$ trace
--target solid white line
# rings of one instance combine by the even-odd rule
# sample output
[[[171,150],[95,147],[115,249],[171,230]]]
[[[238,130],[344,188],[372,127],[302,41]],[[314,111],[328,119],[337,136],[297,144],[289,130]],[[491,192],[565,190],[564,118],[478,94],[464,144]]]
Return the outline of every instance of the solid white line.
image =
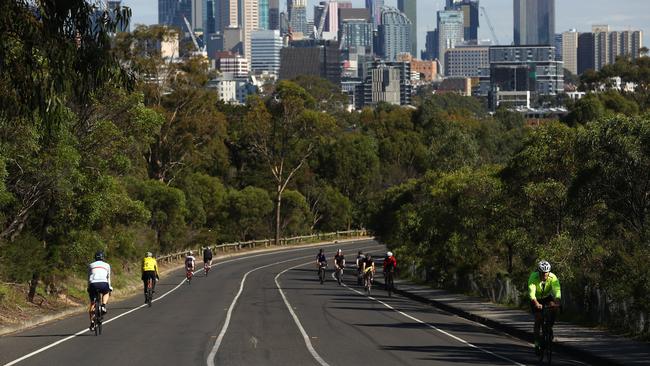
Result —
[[[240,296],[243,291],[246,278],[249,274],[258,270],[284,263],[307,258],[313,258],[313,256],[303,256],[301,257],[295,258],[277,262],[255,268],[245,273],[241,281],[239,290],[229,308],[227,312],[226,319],[212,349],[207,358],[206,362],[208,366],[215,366],[215,358],[218,351],[229,326],[233,311]],[[307,346],[317,360],[324,366],[330,366],[321,359],[313,349],[306,334],[300,325],[298,320],[289,305],[288,306],[290,311],[299,325],[301,332],[307,341],[308,342]],[[280,292],[287,305],[288,302],[280,289]],[[304,263],[292,268],[308,265],[310,263]],[[276,285],[280,288],[277,280],[279,275],[275,277]],[[372,245],[374,246],[365,247],[362,249],[379,246],[377,245]],[[281,274],[288,270],[284,270]]]
[[[276,285],[283,299],[286,306],[289,311],[302,335],[305,342],[306,346],[314,359],[322,366],[329,366],[329,364],[317,353],[312,344],[309,337],[296,314],[292,308],[287,298],[282,290],[278,280],[279,277],[289,270],[303,266],[307,264],[302,264],[289,268],[288,268],[276,275],[275,280]]]
[[[11,366],[31,357],[38,354],[89,331],[88,327],[83,329],[72,335],[52,343],[23,356],[10,362],[5,364],[4,366]],[[238,261],[281,253],[289,253],[313,249],[313,246],[305,248],[299,248],[287,250],[275,250],[271,252],[237,258],[218,262],[211,267],[215,267],[224,264]],[[102,323],[107,324],[124,316],[138,310],[143,309],[146,305],[146,303],[135,308],[123,313]],[[160,300],[176,290],[184,284],[185,280],[184,278],[178,285],[159,297],[158,297],[152,301],[155,302]],[[324,244],[323,247],[352,244],[352,243],[357,242],[353,240],[348,242],[331,244]],[[199,269],[193,273],[200,273],[204,269]],[[369,239],[362,239],[358,241],[365,241]]]
[[[371,296],[367,296],[369,299],[376,301],[388,308],[414,321],[424,325],[445,335],[459,342],[464,344],[469,347],[479,350],[483,352],[511,363],[518,366],[525,366],[525,364],[522,364],[511,359],[475,345],[461,338],[441,329],[436,327],[429,323],[421,320],[403,312],[380,300]],[[342,285],[354,292],[362,296],[366,296],[364,293],[350,287],[342,282]]]

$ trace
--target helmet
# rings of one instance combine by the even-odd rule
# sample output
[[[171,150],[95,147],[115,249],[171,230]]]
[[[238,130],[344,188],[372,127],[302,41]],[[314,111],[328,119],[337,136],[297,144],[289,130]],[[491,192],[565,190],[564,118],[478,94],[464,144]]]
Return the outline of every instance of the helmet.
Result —
[[[152,257],[152,253],[151,252],[147,252],[146,255],[146,257]]]
[[[545,260],[541,260],[538,264],[538,271],[543,273],[550,272],[551,268],[551,266],[549,262]]]
[[[342,253],[342,249],[337,249],[337,254],[340,253]]]
[[[360,249],[358,252],[358,255],[362,255],[363,253]]]
[[[102,251],[97,251],[94,256],[95,260],[99,261],[104,260],[104,252]]]
[[[193,251],[189,250],[191,251],[188,251],[188,255],[190,256],[193,255]]]
[[[393,253],[389,251],[387,253],[387,257],[392,257],[393,255]]]
[[[319,253],[324,253],[324,249],[320,248],[322,249],[319,249]]]

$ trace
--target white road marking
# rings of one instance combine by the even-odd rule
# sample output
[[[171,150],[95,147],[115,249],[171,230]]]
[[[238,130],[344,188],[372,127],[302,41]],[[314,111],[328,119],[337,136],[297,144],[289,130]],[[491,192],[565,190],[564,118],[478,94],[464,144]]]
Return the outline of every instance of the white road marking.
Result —
[[[273,263],[255,268],[245,273],[241,281],[239,290],[231,304],[228,310],[225,322],[210,353],[209,354],[206,361],[208,366],[215,366],[215,357],[226,333],[232,316],[232,313],[241,294],[242,294],[246,278],[249,274],[258,270],[284,263],[309,258],[314,258],[314,256],[304,256]],[[311,263],[303,263],[293,268],[310,264]],[[295,316],[292,309],[289,309],[291,313]],[[324,366],[328,366],[325,362],[325,364],[320,364]],[[277,278],[279,275],[275,277],[277,285]],[[284,296],[280,290],[280,292],[284,299]],[[375,247],[379,245],[374,245],[371,247]],[[285,304],[287,303],[285,298]],[[283,274],[286,270],[282,272]]]
[[[77,332],[72,335],[52,343],[23,356],[10,362],[5,364],[4,366],[12,366],[33,356],[43,352],[60,344],[76,337],[89,331],[88,327]],[[228,263],[254,258],[281,253],[290,253],[298,251],[313,250],[313,246],[286,250],[275,250],[271,252],[248,256],[227,260],[214,264],[213,267]],[[107,324],[133,312],[146,307],[146,303],[137,307],[105,321],[102,324]],[[178,285],[159,297],[153,300],[153,302],[157,302],[176,290],[186,282],[185,277]],[[323,247],[327,247],[351,244],[358,240],[350,240],[352,241],[342,243],[324,244]],[[199,273],[204,269],[200,269],[194,272]],[[360,241],[373,240],[371,239],[361,239]]]
[[[286,297],[277,279],[286,272],[292,269],[307,265],[303,264],[289,268],[288,268],[278,274],[275,278],[275,282],[287,308],[289,311],[302,335],[305,342],[306,346],[314,359],[322,366],[329,366],[329,364],[318,354],[314,348],[308,335],[304,329],[300,321]]]
[[[507,357],[500,355],[488,350],[481,347],[475,345],[463,339],[437,327],[427,322],[421,320],[415,317],[405,313],[378,299],[371,296],[367,296],[368,298],[377,302],[383,305],[387,308],[396,312],[402,315],[407,318],[424,325],[449,337],[459,342],[464,344],[469,347],[479,350],[483,352],[511,363],[518,366],[525,366],[525,364],[520,363],[513,360]],[[357,290],[350,287],[346,284],[342,283],[343,286],[356,293],[362,296],[366,296],[365,294]],[[331,276],[334,278],[334,275]]]

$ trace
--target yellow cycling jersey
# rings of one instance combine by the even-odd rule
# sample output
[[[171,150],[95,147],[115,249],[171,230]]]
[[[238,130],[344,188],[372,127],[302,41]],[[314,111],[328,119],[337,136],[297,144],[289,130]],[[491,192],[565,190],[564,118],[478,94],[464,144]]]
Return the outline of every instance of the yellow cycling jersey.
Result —
[[[158,272],[156,259],[152,257],[147,257],[143,259],[142,269],[143,273],[145,271],[153,271]]]
[[[558,301],[561,297],[561,289],[559,280],[555,274],[549,272],[549,276],[546,282],[541,281],[539,273],[536,271],[531,273],[528,282],[528,288],[529,298],[532,300],[545,298],[551,296]]]

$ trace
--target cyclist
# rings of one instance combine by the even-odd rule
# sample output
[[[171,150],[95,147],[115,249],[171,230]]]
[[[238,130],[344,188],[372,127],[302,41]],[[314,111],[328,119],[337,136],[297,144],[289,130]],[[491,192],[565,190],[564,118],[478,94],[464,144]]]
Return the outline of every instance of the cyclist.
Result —
[[[141,276],[144,286],[145,301],[146,303],[147,283],[150,278],[152,281],[152,288],[155,293],[155,287],[156,283],[159,278],[159,274],[156,260],[153,256],[151,252],[147,252],[143,260],[142,267],[142,276]]]
[[[321,264],[326,267],[327,266],[327,262],[325,254],[323,249],[319,249],[319,253],[317,254],[316,261],[317,268],[320,270],[320,268]]]
[[[364,256],[362,251],[360,249],[356,258],[356,262],[358,279],[358,284],[361,285],[362,283],[362,269],[363,261],[365,260],[365,256]]]
[[[204,248],[203,253],[203,260],[204,264],[207,264],[207,267],[211,267],[213,258],[213,254],[211,248],[208,246]]]
[[[334,258],[335,268],[337,270],[341,269],[342,272],[345,266],[345,259],[341,249],[338,249]]]
[[[188,252],[185,258],[185,267],[187,271],[191,271],[194,272],[195,266],[195,261],[196,261],[192,251],[188,251]]]
[[[383,270],[384,278],[387,279],[387,274],[389,273],[394,274],[395,271],[397,267],[397,262],[392,252],[388,251],[386,254],[386,257],[383,262]],[[386,286],[388,286],[388,283],[386,283]]]
[[[375,272],[375,264],[370,253],[365,254],[365,258],[362,263],[362,272],[364,273],[364,277],[369,277],[371,283],[372,283],[372,279]]]
[[[546,305],[551,305],[550,318],[550,324],[553,325],[557,311],[556,304],[559,304],[561,297],[561,290],[560,283],[556,275],[550,272],[551,266],[549,262],[545,260],[541,260],[538,264],[537,270],[531,273],[528,281],[529,297],[531,301],[531,310],[535,317],[534,329],[535,341],[535,351],[539,353],[540,347],[540,329],[542,321],[542,307]]]
[[[103,314],[107,314],[106,305],[108,302],[112,288],[110,282],[111,267],[105,260],[103,251],[97,251],[94,257],[95,261],[89,264],[89,275],[87,291],[90,298],[89,314],[90,322],[90,331],[94,330],[93,318],[93,314],[95,310],[95,306],[99,306]],[[101,304],[94,304],[94,296],[96,291],[99,291],[102,295]]]

